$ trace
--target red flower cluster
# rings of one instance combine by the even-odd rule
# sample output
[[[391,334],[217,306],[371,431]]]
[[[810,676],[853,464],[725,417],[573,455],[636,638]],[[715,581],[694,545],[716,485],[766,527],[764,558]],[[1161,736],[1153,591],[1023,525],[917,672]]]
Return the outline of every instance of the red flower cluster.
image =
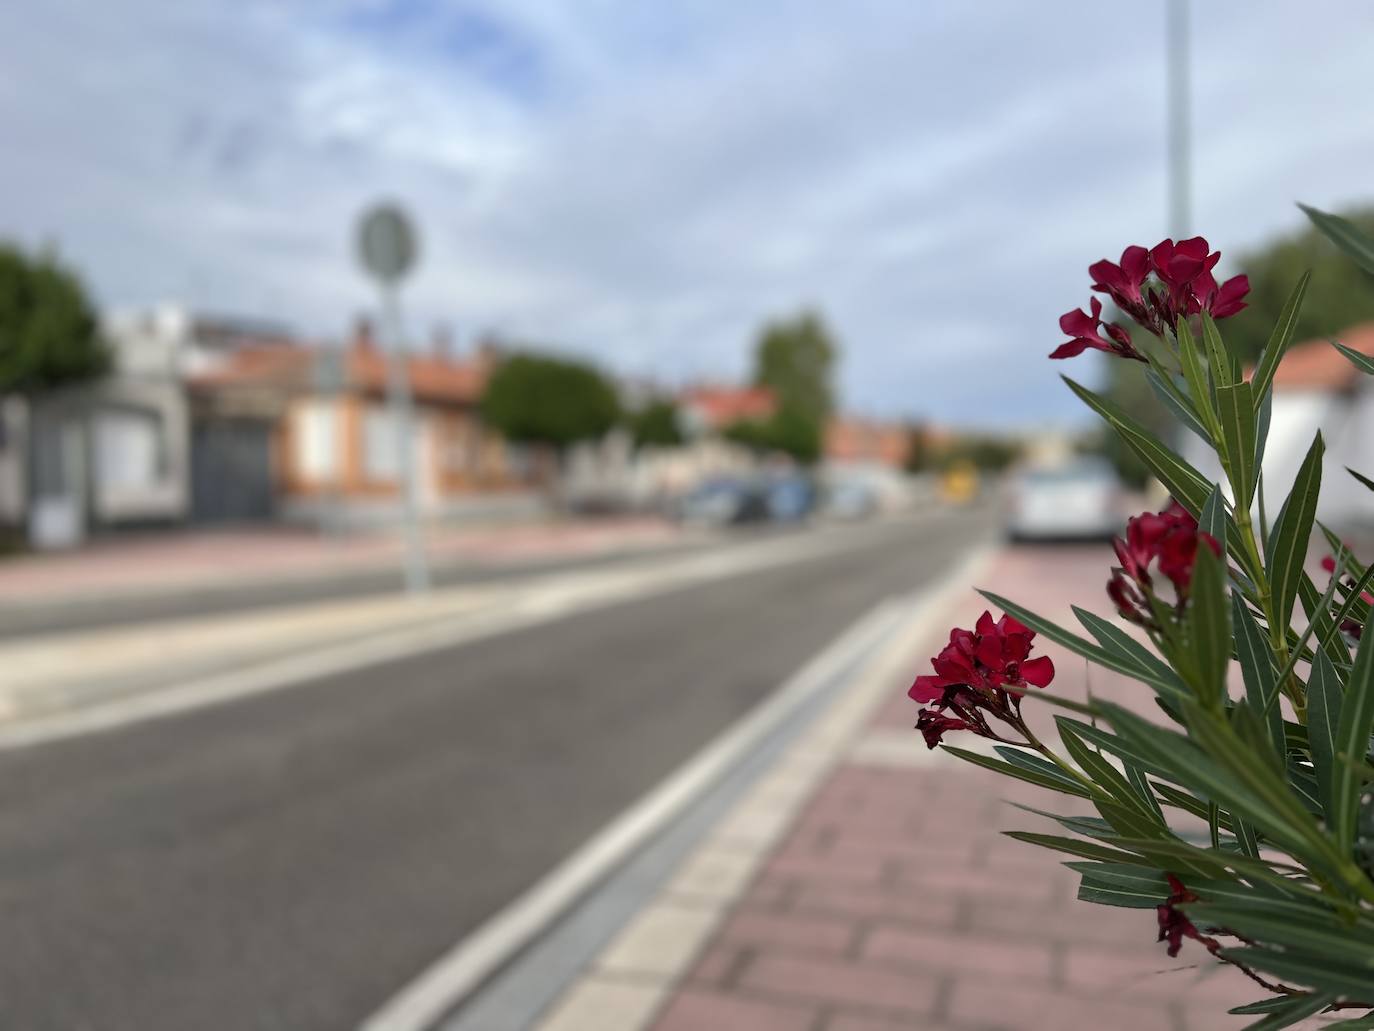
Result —
[[[995,622],[987,610],[979,617],[974,631],[952,628],[947,646],[931,660],[935,675],[917,676],[908,693],[910,697],[924,706],[916,724],[930,749],[936,746],[946,731],[971,730],[982,736],[1005,741],[988,724],[985,713],[1020,729],[1020,697],[1027,686],[1046,687],[1054,677],[1054,666],[1048,657],[1029,658],[1035,633],[1008,614]]]
[[[1214,953],[1221,946],[1215,939],[1202,935],[1187,916],[1175,908],[1179,904],[1198,901],[1198,897],[1187,889],[1174,874],[1166,874],[1172,895],[1156,908],[1159,928],[1158,942],[1168,942],[1167,954],[1171,957],[1176,957],[1180,951],[1182,940],[1186,937],[1197,941]]]
[[[1125,249],[1118,264],[1104,259],[1089,266],[1094,291],[1107,294],[1122,312],[1147,331],[1161,338],[1175,328],[1180,319],[1206,312],[1219,319],[1241,312],[1249,287],[1248,278],[1241,274],[1219,285],[1211,272],[1220,259],[1220,252],[1210,252],[1206,239],[1196,237],[1176,242],[1166,239],[1149,250],[1136,244]],[[1132,346],[1128,332],[1122,326],[1100,320],[1101,302],[1093,298],[1090,313],[1077,309],[1061,317],[1060,328],[1072,338],[1049,355],[1055,359],[1075,356],[1090,348],[1141,361],[1147,360]]]
[[[1150,569],[1152,561],[1173,586],[1176,606],[1181,608],[1187,597],[1193,573],[1199,542],[1205,542],[1218,557],[1221,552],[1219,543],[1208,534],[1200,533],[1195,518],[1175,500],[1158,513],[1144,513],[1129,520],[1125,538],[1116,538],[1112,543],[1121,566],[1113,569],[1107,585],[1108,594],[1124,618],[1143,626],[1155,627],[1155,620],[1148,599],[1154,595],[1154,585]]]
[[[1353,638],[1357,639],[1361,637],[1364,627],[1359,621],[1353,618],[1347,617],[1341,623],[1341,631]],[[1336,568],[1335,557],[1327,556],[1322,559],[1322,568],[1328,573],[1334,573]],[[1367,605],[1374,606],[1374,596],[1368,591],[1361,591],[1361,598]],[[1343,577],[1345,589],[1348,593],[1355,585],[1350,576]]]

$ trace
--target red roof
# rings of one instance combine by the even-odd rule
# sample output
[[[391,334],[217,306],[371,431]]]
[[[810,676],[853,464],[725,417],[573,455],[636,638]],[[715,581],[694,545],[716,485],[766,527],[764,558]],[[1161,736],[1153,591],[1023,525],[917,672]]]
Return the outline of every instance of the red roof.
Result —
[[[724,387],[704,386],[689,389],[682,394],[680,401],[681,405],[692,412],[709,428],[720,428],[742,421],[767,419],[774,414],[776,403],[773,392],[765,387]]]
[[[1343,391],[1351,389],[1361,374],[1327,339],[1319,339],[1293,346],[1282,360],[1276,372],[1274,383],[1275,389]],[[1374,321],[1355,326],[1334,337],[1344,345],[1374,358]]]
[[[295,390],[311,390],[317,382],[315,368],[321,349],[292,343],[280,344],[255,344],[239,347],[227,355],[223,363],[193,375],[190,380],[194,387],[206,389],[240,386],[273,387]],[[408,357],[407,364],[411,389],[416,399],[452,403],[474,403],[480,399],[486,383],[487,369],[484,363],[428,355]],[[389,372],[389,357],[374,347],[354,345],[345,352],[344,388],[369,393],[381,393],[386,390]]]

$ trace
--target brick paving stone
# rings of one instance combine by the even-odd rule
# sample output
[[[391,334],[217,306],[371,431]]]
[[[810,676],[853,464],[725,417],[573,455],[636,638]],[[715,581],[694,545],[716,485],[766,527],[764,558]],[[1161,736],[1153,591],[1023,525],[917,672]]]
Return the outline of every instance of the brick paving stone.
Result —
[[[693,988],[679,992],[652,1026],[655,1031],[811,1031],[819,1015],[813,1007],[754,999]]]
[[[949,1003],[949,1019],[957,1024],[970,1024],[989,1031],[1102,1031],[1176,1031],[1174,1015],[1163,1000],[1131,1002],[1102,999],[1091,1000],[1073,997],[1049,987],[1024,984],[999,984],[986,977],[963,978],[956,984]]]
[[[795,914],[770,914],[742,912],[731,918],[720,933],[720,941],[731,944],[767,947],[788,951],[837,954],[844,953],[855,939],[860,926],[854,919],[825,918]]]
[[[849,1014],[838,1014],[823,1025],[823,1031],[918,1031],[949,1031],[951,1026],[944,1023],[933,1023],[923,1017],[918,1024],[908,1020],[896,1020]]]
[[[779,997],[924,1014],[929,1012],[936,998],[937,980],[924,973],[881,969],[873,965],[860,965],[845,961],[802,958],[765,953],[756,957],[740,979],[741,988]]]
[[[872,960],[904,964],[927,970],[947,969],[952,971],[972,969],[995,970],[1016,976],[1048,980],[1052,973],[1052,956],[1049,944],[1011,943],[991,937],[976,937],[963,932],[954,936],[942,931],[881,926],[872,930],[863,943],[857,961]]]
[[[728,944],[715,944],[704,950],[686,976],[686,981],[709,987],[724,987],[727,981],[732,978],[748,955],[748,949],[743,946],[732,943]]]
[[[953,897],[923,896],[916,893],[879,886],[834,882],[821,879],[799,880],[791,909],[800,914],[829,915],[896,920],[938,927],[951,927],[960,913],[959,901]]]

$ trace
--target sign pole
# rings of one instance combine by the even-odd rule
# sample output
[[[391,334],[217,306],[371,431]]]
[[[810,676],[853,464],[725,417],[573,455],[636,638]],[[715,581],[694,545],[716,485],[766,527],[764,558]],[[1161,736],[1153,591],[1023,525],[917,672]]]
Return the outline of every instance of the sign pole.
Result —
[[[387,395],[389,420],[395,439],[399,491],[405,536],[404,578],[406,589],[412,593],[425,592],[431,584],[420,519],[419,479],[416,464],[412,394],[405,348],[398,285],[415,263],[417,247],[414,231],[408,218],[400,208],[392,204],[380,204],[367,211],[359,223],[358,242],[360,258],[365,269],[378,283],[381,297],[382,332],[388,355]]]

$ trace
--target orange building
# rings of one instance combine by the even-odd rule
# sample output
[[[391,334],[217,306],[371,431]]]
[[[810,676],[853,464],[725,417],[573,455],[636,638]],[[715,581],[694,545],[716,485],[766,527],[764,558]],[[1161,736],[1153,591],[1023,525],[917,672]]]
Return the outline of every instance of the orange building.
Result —
[[[911,443],[911,429],[903,424],[846,417],[835,417],[827,424],[824,442],[824,458],[830,462],[852,464],[877,464],[899,470],[905,467]]]

